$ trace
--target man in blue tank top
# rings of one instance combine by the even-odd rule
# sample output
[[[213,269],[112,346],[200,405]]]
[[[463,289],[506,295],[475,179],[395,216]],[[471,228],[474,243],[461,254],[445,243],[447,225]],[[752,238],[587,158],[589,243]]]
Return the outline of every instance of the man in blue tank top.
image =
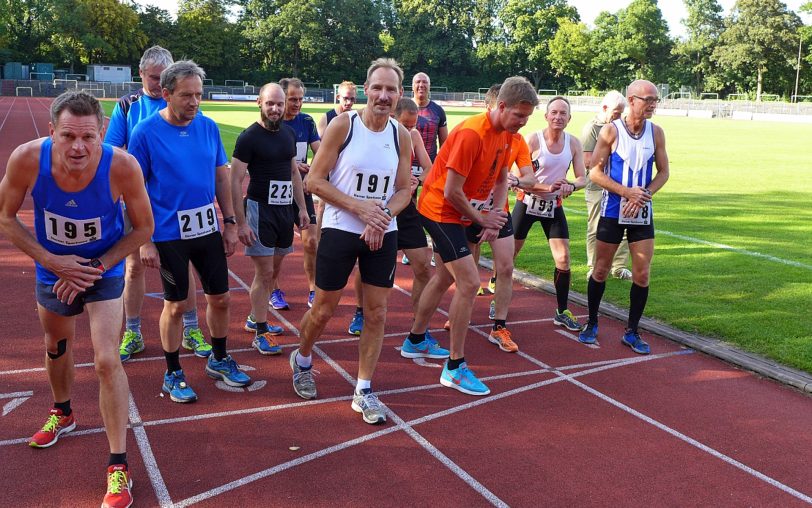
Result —
[[[317,125],[317,133],[321,139],[324,135],[328,124],[340,114],[346,112],[351,111],[357,100],[357,92],[356,85],[351,81],[343,81],[338,88],[338,93],[336,97],[336,105],[334,109],[326,112],[320,119]]]
[[[164,305],[160,320],[161,340],[167,365],[162,389],[176,402],[184,403],[196,400],[197,396],[187,383],[178,357],[181,340],[182,315],[189,287],[188,266],[191,261],[200,278],[207,302],[207,319],[212,337],[212,354],[208,357],[205,369],[206,374],[231,386],[241,387],[250,383],[250,378],[241,371],[226,349],[229,316],[228,269],[225,258],[233,254],[237,241],[236,222],[230,195],[227,159],[218,128],[214,121],[199,113],[204,73],[193,61],[180,61],[168,66],[161,75],[162,94],[168,106],[137,125],[129,144],[129,150],[141,164],[156,223],[152,240],[141,247],[141,258],[147,267],[159,269],[164,291]],[[214,203],[215,196],[224,216],[225,231],[221,236]]]
[[[617,119],[602,128],[592,156],[591,181],[604,189],[596,238],[595,266],[588,282],[588,298],[589,320],[579,335],[579,340],[587,345],[597,342],[598,326],[597,315],[612,261],[625,232],[632,260],[632,283],[627,327],[620,341],[639,354],[650,354],[650,348],[637,331],[646,303],[648,295],[650,267],[654,249],[654,230],[652,196],[664,186],[669,177],[669,163],[665,145],[665,137],[662,128],[649,122],[660,100],[657,87],[649,81],[638,80],[631,83],[627,89],[628,110],[624,118]],[[652,172],[656,165],[656,177]]]
[[[51,105],[50,136],[31,141],[17,148],[9,159],[5,176],[0,184],[0,230],[21,250],[36,261],[36,294],[38,313],[45,335],[47,374],[55,401],[45,425],[28,441],[31,447],[45,448],[55,444],[61,435],[74,429],[77,424],[70,404],[74,365],[72,350],[75,336],[75,319],[86,307],[89,318],[95,365],[100,387],[99,402],[110,449],[107,473],[108,490],[101,506],[129,506],[132,502],[130,490],[131,481],[126,458],[126,428],[128,416],[128,382],[118,354],[118,338],[122,320],[123,258],[148,240],[153,230],[153,219],[140,170],[134,158],[102,142],[103,111],[97,99],[82,91],[69,91],[59,96]],[[28,191],[34,199],[34,236],[16,216]],[[121,208],[121,199],[127,200],[132,230],[125,235]]]
[[[172,54],[167,50],[157,45],[149,48],[144,52],[139,63],[139,74],[144,86],[135,93],[121,97],[113,111],[105,133],[105,143],[126,149],[134,127],[140,122],[166,106],[160,88],[160,73],[173,62]],[[145,345],[141,331],[141,314],[145,290],[145,268],[137,251],[126,258],[124,296],[125,330],[120,347],[120,354],[122,361],[127,361],[133,355],[144,351]],[[184,347],[193,350],[197,356],[206,357],[211,353],[211,347],[205,340],[199,326],[196,309],[197,305],[196,292],[192,269],[190,266],[190,290],[183,316],[184,327],[183,331]],[[125,229],[128,227],[125,216]]]

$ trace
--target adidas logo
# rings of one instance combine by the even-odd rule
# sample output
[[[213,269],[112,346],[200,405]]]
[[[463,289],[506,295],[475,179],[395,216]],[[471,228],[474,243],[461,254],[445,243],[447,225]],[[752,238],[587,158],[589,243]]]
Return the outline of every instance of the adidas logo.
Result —
[[[72,199],[65,203],[66,208],[67,207],[78,207],[78,204]]]

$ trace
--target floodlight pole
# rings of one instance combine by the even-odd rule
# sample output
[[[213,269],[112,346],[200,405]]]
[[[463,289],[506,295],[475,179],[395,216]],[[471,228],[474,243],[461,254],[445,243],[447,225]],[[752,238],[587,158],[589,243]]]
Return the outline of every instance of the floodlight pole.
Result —
[[[793,102],[797,101],[799,81],[800,68],[801,64],[801,56],[803,36],[801,35],[799,38],[799,47],[797,64],[796,71],[795,89],[793,98],[794,98]]]

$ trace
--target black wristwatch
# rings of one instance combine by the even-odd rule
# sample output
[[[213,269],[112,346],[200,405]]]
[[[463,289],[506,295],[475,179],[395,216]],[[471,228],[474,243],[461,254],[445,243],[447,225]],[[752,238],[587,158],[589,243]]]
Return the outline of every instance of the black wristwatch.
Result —
[[[234,216],[230,216],[228,217],[224,217],[223,220],[224,224],[230,224],[235,225],[237,224],[236,217]]]
[[[94,268],[101,269],[102,273],[106,272],[106,268],[103,263],[99,258],[92,258],[90,261],[89,265]]]
[[[383,210],[390,218],[394,216],[393,215],[391,211],[388,207],[383,208]]]

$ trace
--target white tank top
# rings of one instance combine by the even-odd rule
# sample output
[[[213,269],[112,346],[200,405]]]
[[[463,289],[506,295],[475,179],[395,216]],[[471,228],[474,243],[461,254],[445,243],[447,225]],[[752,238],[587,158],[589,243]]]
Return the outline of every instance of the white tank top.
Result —
[[[356,111],[350,114],[350,127],[346,138],[340,149],[334,169],[330,171],[329,182],[342,192],[357,199],[379,201],[385,206],[393,194],[399,160],[398,123],[390,118],[385,129],[379,132],[368,130]],[[333,228],[360,235],[364,231],[366,224],[352,212],[328,203],[325,208],[322,228]],[[397,230],[396,220],[391,220],[387,232]]]
[[[564,134],[563,149],[558,153],[552,153],[548,148],[542,131],[535,132],[539,142],[539,153],[537,158],[532,161],[536,178],[539,183],[544,183],[551,184],[565,177],[572,162],[572,154],[570,134],[565,132]],[[555,192],[542,195],[542,197],[549,198],[553,196],[560,196],[560,191]]]

